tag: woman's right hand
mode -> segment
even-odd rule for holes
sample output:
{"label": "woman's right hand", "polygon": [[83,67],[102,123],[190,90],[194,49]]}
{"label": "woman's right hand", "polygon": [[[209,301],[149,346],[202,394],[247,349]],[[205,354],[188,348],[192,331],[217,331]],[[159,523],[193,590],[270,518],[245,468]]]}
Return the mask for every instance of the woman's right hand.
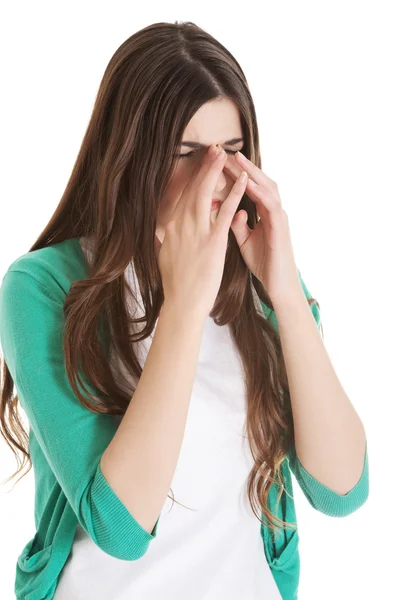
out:
{"label": "woman's right hand", "polygon": [[230,227],[238,206],[246,188],[247,180],[241,182],[237,179],[228,196],[221,206],[214,223],[211,219],[211,210],[212,198],[218,178],[225,164],[227,154],[222,150],[222,157],[218,158],[216,145],[212,145],[183,191],[170,220],[165,228],[165,235],[157,257],[164,290],[164,303],[172,304],[176,303],[179,307],[189,306],[206,318],[212,309],[221,284]]}

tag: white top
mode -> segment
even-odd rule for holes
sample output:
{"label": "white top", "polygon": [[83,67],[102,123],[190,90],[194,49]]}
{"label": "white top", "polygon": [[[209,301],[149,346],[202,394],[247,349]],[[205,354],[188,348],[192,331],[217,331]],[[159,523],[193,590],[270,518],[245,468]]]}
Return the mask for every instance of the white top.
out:
{"label": "white top", "polygon": [[[72,549],[60,576],[53,600],[156,600],[283,600],[265,557],[260,523],[252,512],[247,495],[246,484],[253,462],[247,439],[243,435],[246,413],[245,386],[241,360],[231,338],[228,325],[219,327],[208,316],[204,329],[182,446],[171,486],[175,498],[182,506],[167,498],[160,515],[157,533],[144,556],[134,562],[115,558],[101,550],[78,523]],[[140,315],[144,312],[139,286],[135,287],[136,277],[131,262],[126,271],[127,280],[138,297]],[[141,362],[143,366],[154,335],[139,343],[143,351]],[[82,248],[89,261],[90,253],[87,239],[79,238]],[[118,368],[127,373],[121,363]],[[131,394],[136,387],[132,381]]]}

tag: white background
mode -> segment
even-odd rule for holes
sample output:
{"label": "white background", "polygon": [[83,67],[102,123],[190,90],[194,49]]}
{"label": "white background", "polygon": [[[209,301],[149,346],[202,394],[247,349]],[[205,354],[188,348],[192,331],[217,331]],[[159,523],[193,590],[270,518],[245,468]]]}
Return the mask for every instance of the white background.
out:
{"label": "white background", "polygon": [[[349,600],[398,596],[399,487],[398,480],[399,384],[399,232],[400,118],[399,64],[400,48],[398,2],[327,1],[218,3],[214,2],[114,2],[13,2],[3,7],[1,22],[1,155],[0,272],[1,278],[13,260],[27,252],[49,220],[62,195],[87,126],[97,90],[106,65],[118,46],[136,31],[154,22],[191,20],[212,34],[234,54],[245,71],[255,103],[260,131],[263,170],[278,183],[283,204],[289,218],[297,264],[308,288],[320,304],[326,344],[335,370],[365,426],[369,445],[370,495],[365,506],[344,519],[328,517],[311,508],[293,476],[300,540],[301,574],[299,600]],[[13,489],[10,483],[0,488],[1,573],[0,598],[12,600],[16,558],[34,534],[33,504],[34,482],[32,469]],[[0,481],[4,481],[17,467],[12,452],[0,438]]]}

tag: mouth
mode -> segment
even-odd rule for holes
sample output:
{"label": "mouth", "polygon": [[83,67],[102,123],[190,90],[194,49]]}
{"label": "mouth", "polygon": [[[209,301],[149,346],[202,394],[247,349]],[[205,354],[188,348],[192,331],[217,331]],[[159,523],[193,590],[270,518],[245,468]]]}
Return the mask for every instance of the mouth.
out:
{"label": "mouth", "polygon": [[212,203],[211,207],[211,211],[213,211],[220,208],[222,201],[218,200],[213,200]]}

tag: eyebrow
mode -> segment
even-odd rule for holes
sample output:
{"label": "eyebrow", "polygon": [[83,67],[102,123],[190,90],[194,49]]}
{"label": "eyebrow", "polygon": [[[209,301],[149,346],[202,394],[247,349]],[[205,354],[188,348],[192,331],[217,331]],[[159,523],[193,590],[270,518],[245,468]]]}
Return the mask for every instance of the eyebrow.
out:
{"label": "eyebrow", "polygon": [[[199,143],[200,142],[187,141],[183,141],[181,145],[186,146],[192,148],[208,148],[208,145]],[[222,145],[234,145],[240,142],[244,141],[244,139],[242,138],[235,138],[228,140]]]}

